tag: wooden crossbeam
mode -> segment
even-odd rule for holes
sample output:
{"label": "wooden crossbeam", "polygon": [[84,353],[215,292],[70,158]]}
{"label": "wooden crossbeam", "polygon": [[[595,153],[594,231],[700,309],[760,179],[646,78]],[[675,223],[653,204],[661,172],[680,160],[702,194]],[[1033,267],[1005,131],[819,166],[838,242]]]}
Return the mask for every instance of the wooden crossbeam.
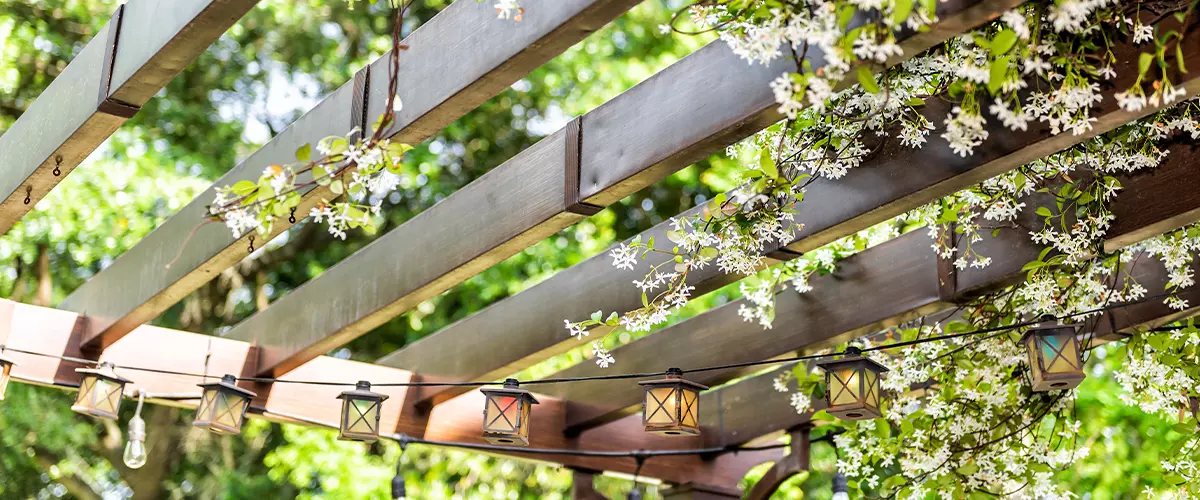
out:
{"label": "wooden crossbeam", "polygon": [[[748,66],[731,53],[723,42],[715,42],[584,117],[580,196],[588,203],[603,207],[698,159],[780,119],[768,83],[790,67],[788,61],[769,66]],[[377,361],[383,365],[407,367],[436,380],[464,380],[501,377],[577,344],[564,335],[563,318],[584,318],[593,310],[627,310],[640,306],[637,295],[629,293],[628,278],[613,271],[606,256],[601,255],[556,275],[550,280],[505,300]],[[1019,1],[956,1],[938,3],[940,22],[931,32],[912,36],[901,42],[909,57],[1001,14]],[[436,402],[458,394],[455,389],[429,388],[421,392],[421,399]],[[810,48],[812,66],[820,67],[823,56]],[[489,343],[472,342],[481,331],[488,331]],[[665,224],[650,232],[664,242]],[[713,271],[705,275],[714,284],[725,278]],[[661,111],[647,112],[648,103]]]}
{"label": "wooden crossbeam", "polygon": [[[948,296],[942,285],[945,270],[939,270],[938,260],[929,247],[930,239],[921,232],[909,233],[841,261],[835,273],[812,280],[814,291],[803,295],[788,291],[777,296],[773,330],[764,330],[756,324],[744,322],[736,312],[744,301],[731,302],[691,319],[666,328],[614,350],[622,371],[655,372],[671,367],[690,368],[768,359],[799,349],[822,348],[923,315],[947,309],[963,297],[976,295],[1021,280],[1021,266],[1037,257],[1042,247],[1031,242],[1026,230],[1006,230],[972,245],[979,253],[992,257],[994,262],[984,269],[970,268],[956,273],[954,286]],[[590,428],[635,412],[641,394],[625,387],[587,383],[548,387],[546,393],[571,401],[566,424],[569,432]],[[1159,187],[1162,179],[1172,179],[1171,192],[1200,189],[1200,177],[1193,174],[1200,166],[1200,155],[1195,147],[1175,147],[1157,171],[1127,176],[1123,181],[1131,193]],[[1165,204],[1151,216],[1145,216],[1137,198],[1118,196],[1111,207],[1118,220],[1186,222],[1182,215],[1173,215]],[[741,372],[730,370],[688,374],[690,380],[710,385],[730,380]],[[589,362],[562,371],[553,377],[571,377],[596,375],[605,371]],[[1191,201],[1175,205],[1175,214],[1195,213]],[[1024,213],[1034,223],[1036,203],[1031,203]],[[1124,230],[1134,232],[1141,230],[1131,225]]]}
{"label": "wooden crossbeam", "polygon": [[118,7],[109,23],[101,29],[7,131],[0,138],[0,158],[4,158],[5,166],[0,179],[0,234],[4,233],[172,79],[258,2],[254,0],[132,0]]}
{"label": "wooden crossbeam", "polygon": [[[105,350],[98,359],[125,366],[219,376],[225,374],[252,376],[257,358],[250,343],[150,326],[141,326]],[[477,390],[463,395],[423,416],[412,410],[406,388],[375,385],[372,390],[391,396],[383,406],[381,432],[402,433],[433,440],[483,444],[480,435],[483,398]],[[532,415],[531,447],[614,451],[700,448],[704,443],[699,439],[669,439],[645,433],[637,416],[573,439],[565,439],[561,426],[566,408],[562,401],[541,395]],[[0,300],[0,343],[10,348],[55,355],[81,356],[81,317],[77,313]],[[253,404],[264,410],[251,416],[289,423],[338,423],[341,402],[335,397],[347,387],[279,383],[247,386],[259,394]],[[708,460],[695,456],[665,456],[648,459],[640,474],[676,483],[701,481],[734,486],[751,467],[779,455],[778,449],[768,451],[732,454]],[[413,373],[404,370],[322,356],[312,360],[282,377],[286,380],[406,382],[413,381]],[[13,370],[14,381],[67,388],[78,384],[75,363],[9,351],[5,353],[19,364]],[[119,368],[117,372],[134,381],[126,389],[127,396],[141,388],[151,394],[200,396],[199,376],[172,375]],[[637,463],[632,458],[553,456],[512,453],[505,456],[541,461],[552,460],[575,468],[633,473]],[[150,399],[152,403],[194,408],[199,401]],[[125,411],[133,409],[127,401]]]}
{"label": "wooden crossbeam", "polygon": [[[370,64],[370,70],[335,91],[132,248],[74,292],[62,303],[63,308],[89,315],[84,340],[89,347],[101,348],[111,344],[151,319],[249,254],[248,236],[236,239],[218,223],[196,228],[204,219],[217,187],[258,178],[268,165],[294,162],[294,153],[302,144],[312,144],[329,135],[344,135],[366,118],[368,123],[381,113],[390,91],[387,84],[388,54]],[[411,143],[420,142],[638,3],[638,0],[530,0],[528,13],[520,24],[496,19],[494,10],[474,2],[455,2],[404,39],[409,48],[402,56],[398,89],[405,105],[397,117],[395,140]],[[321,200],[336,198],[324,187],[306,192],[297,212],[303,214]],[[285,218],[275,222],[276,234],[291,226]]]}

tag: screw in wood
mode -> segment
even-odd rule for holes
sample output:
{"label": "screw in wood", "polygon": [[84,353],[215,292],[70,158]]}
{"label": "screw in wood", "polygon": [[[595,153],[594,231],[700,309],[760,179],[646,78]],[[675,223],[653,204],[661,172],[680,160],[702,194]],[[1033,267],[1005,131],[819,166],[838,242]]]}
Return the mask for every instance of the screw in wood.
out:
{"label": "screw in wood", "polygon": [[56,165],[53,171],[52,170],[53,175],[57,177],[61,175],[61,171],[60,167],[62,162],[62,157],[63,156],[59,155],[55,157]]}
{"label": "screw in wood", "polygon": [[26,191],[26,196],[24,199],[24,204],[28,206],[31,202],[31,196],[32,186],[27,186]]}

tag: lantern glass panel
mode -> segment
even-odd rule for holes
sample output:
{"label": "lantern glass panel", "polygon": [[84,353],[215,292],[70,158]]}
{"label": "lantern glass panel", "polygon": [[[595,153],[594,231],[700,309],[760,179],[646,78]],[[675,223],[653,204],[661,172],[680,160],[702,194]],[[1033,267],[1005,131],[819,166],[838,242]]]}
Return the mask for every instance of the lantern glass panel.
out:
{"label": "lantern glass panel", "polygon": [[[528,423],[531,411],[531,404],[522,404],[520,414],[520,422]],[[529,431],[530,425],[519,425],[519,433],[526,442],[528,441]]]}
{"label": "lantern glass panel", "polygon": [[1057,332],[1053,334],[1039,337],[1044,368],[1047,372],[1056,373],[1077,371],[1081,368],[1076,364],[1079,358],[1073,333],[1069,332],[1065,333]]}
{"label": "lantern glass panel", "polygon": [[0,400],[4,399],[7,387],[11,374],[12,364],[7,362],[0,361]]}
{"label": "lantern glass panel", "polygon": [[239,396],[228,394],[220,391],[217,396],[216,415],[215,421],[219,424],[234,429],[240,429],[242,422],[243,413],[247,400]]}
{"label": "lantern glass panel", "polygon": [[485,430],[491,432],[509,433],[517,431],[520,425],[522,413],[519,398],[507,395],[489,395],[487,399],[485,426]]}
{"label": "lantern glass panel", "polygon": [[878,374],[870,370],[864,370],[862,374],[863,380],[863,401],[866,405],[877,408],[879,405],[879,378]]}
{"label": "lantern glass panel", "polygon": [[97,379],[91,376],[84,376],[81,380],[80,389],[74,406],[90,408],[91,407],[92,395],[93,389]]}
{"label": "lantern glass panel", "polygon": [[668,386],[669,387],[653,387],[646,391],[646,402],[647,414],[645,417],[645,424],[675,424],[678,417],[676,399],[677,401],[676,388]]}
{"label": "lantern glass panel", "polygon": [[829,384],[832,397],[830,399],[830,404],[834,406],[848,404],[853,404],[859,401],[860,383],[858,372],[854,366],[845,366],[831,371]]}
{"label": "lantern glass panel", "polygon": [[681,412],[680,423],[685,426],[692,427],[698,427],[698,413],[699,407],[698,400],[699,392],[685,389],[681,391]]}
{"label": "lantern glass panel", "polygon": [[379,406],[375,401],[359,399],[347,400],[348,424],[345,429],[351,433],[362,434],[376,434],[375,427],[379,419]]}

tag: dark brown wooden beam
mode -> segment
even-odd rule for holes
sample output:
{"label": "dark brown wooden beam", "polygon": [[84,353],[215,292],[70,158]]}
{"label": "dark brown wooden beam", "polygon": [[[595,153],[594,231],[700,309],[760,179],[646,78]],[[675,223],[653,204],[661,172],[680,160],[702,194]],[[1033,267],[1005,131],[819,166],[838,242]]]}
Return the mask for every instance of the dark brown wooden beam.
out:
{"label": "dark brown wooden beam", "polygon": [[[582,188],[587,203],[606,206],[653,182],[780,119],[768,83],[790,67],[787,63],[748,66],[719,41],[703,49],[583,117]],[[454,381],[499,378],[578,344],[565,335],[563,318],[586,318],[593,310],[628,310],[641,306],[637,294],[630,293],[628,274],[613,271],[608,256],[600,255],[562,272],[546,282],[499,303],[379,360],[380,364],[410,368],[433,380]],[[938,4],[941,22],[931,31],[904,40],[907,57],[998,16],[1018,1],[957,1]],[[701,271],[695,280],[705,292],[737,278],[720,275],[714,268]],[[453,389],[431,388],[422,392],[421,399],[435,403],[462,392]],[[645,234],[665,242],[666,223]],[[492,341],[484,345],[472,341],[480,331],[487,331]],[[810,55],[814,68],[820,65],[823,57],[820,53]],[[647,103],[653,103],[656,111],[647,111]]]}
{"label": "dark brown wooden beam", "polygon": [[[267,165],[294,162],[294,153],[302,144],[312,144],[329,135],[345,135],[365,117],[360,107],[365,100],[367,121],[379,116],[391,90],[387,86],[387,54],[371,63],[369,95],[355,96],[355,82],[348,82],[239,165],[113,263],[71,294],[62,307],[90,316],[85,337],[89,346],[106,347],[154,317],[249,254],[248,236],[236,240],[220,223],[201,226],[217,187],[258,178]],[[396,90],[406,104],[397,118],[395,140],[416,144],[473,109],[639,2],[635,0],[529,0],[528,13],[520,24],[497,19],[493,8],[474,2],[455,2],[404,39],[409,48],[401,57],[402,72]],[[297,212],[303,214],[321,200],[336,198],[325,187],[306,192]],[[286,218],[275,221],[276,234],[291,227]],[[265,242],[258,236],[257,247]]]}
{"label": "dark brown wooden beam", "polygon": [[183,69],[256,4],[258,0],[133,0],[118,7],[117,12],[4,134],[0,139],[0,158],[4,158],[5,165],[0,182],[0,234],[4,233]]}
{"label": "dark brown wooden beam", "polygon": [[786,480],[810,469],[810,437],[811,425],[803,424],[789,431],[791,440],[789,453],[773,465],[761,479],[759,479],[745,496],[745,500],[768,500]]}

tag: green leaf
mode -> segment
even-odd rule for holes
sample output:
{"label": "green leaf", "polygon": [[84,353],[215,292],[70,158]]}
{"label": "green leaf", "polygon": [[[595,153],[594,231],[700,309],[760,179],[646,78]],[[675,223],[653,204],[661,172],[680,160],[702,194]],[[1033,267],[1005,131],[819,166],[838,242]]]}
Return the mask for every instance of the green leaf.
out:
{"label": "green leaf", "polygon": [[1176,56],[1178,68],[1180,72],[1186,74],[1187,71],[1184,60],[1185,58],[1182,49],[1183,43],[1176,43]]}
{"label": "green leaf", "polygon": [[334,195],[341,195],[344,191],[344,187],[343,183],[341,179],[336,179],[331,182],[329,187],[331,191]]}
{"label": "green leaf", "polygon": [[1038,207],[1036,211],[1037,214],[1042,216],[1044,217],[1048,217],[1052,216],[1052,214],[1050,210],[1046,207]]}
{"label": "green leaf", "polygon": [[926,105],[926,101],[923,99],[914,97],[907,100],[905,104],[909,106],[914,106],[912,107],[921,106]]}
{"label": "green leaf", "polygon": [[603,316],[602,310],[598,310],[594,312],[593,312],[590,317],[593,321],[599,322],[602,320]]}
{"label": "green leaf", "polygon": [[699,256],[706,259],[711,259],[715,258],[719,255],[719,251],[713,247],[704,247],[699,252]]}
{"label": "green leaf", "polygon": [[1006,54],[1014,47],[1017,40],[1017,36],[1015,32],[1009,29],[1003,29],[991,40],[991,47],[993,54],[998,56]]}
{"label": "green leaf", "polygon": [[232,191],[236,194],[240,196],[245,196],[253,192],[257,187],[255,183],[247,180],[243,180],[236,183],[231,187]]}
{"label": "green leaf", "polygon": [[312,149],[311,145],[306,143],[296,150],[295,156],[297,160],[302,162],[306,162],[310,161],[311,157]]}
{"label": "green leaf", "polygon": [[1000,91],[1006,78],[1008,71],[1010,58],[1006,56],[998,58],[992,62],[989,71],[989,77],[988,88],[990,93],[994,95]]}
{"label": "green leaf", "polygon": [[857,75],[859,83],[862,85],[863,89],[870,93],[879,93],[880,89],[871,70],[866,66],[859,66],[857,70]]}
{"label": "green leaf", "polygon": [[1142,53],[1139,58],[1139,77],[1142,77],[1146,75],[1154,59],[1154,53]]}
{"label": "green leaf", "polygon": [[894,9],[892,15],[893,22],[898,25],[902,24],[910,15],[914,7],[914,0],[896,0],[894,4]]}
{"label": "green leaf", "polygon": [[409,151],[415,148],[411,145],[403,143],[397,142],[392,142],[388,144],[387,151],[392,156],[397,158],[401,157]]}
{"label": "green leaf", "polygon": [[314,179],[318,185],[325,186],[329,185],[331,183],[331,179],[328,176],[328,171],[322,166],[318,165],[313,167],[311,171]]}
{"label": "green leaf", "polygon": [[776,163],[769,150],[764,148],[761,152],[759,165],[761,170],[764,174],[772,179],[778,178],[779,174]]}

